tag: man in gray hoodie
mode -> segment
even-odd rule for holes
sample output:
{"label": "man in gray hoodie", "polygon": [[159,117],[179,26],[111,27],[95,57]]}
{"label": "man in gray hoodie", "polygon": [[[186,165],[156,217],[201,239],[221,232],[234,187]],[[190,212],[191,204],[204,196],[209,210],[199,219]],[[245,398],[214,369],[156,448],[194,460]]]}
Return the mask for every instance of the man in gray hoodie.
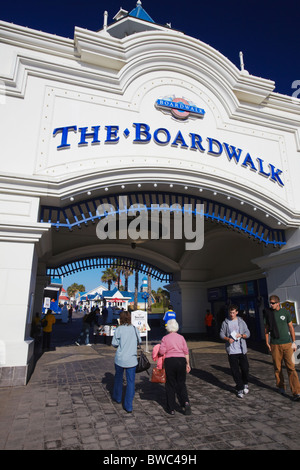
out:
{"label": "man in gray hoodie", "polygon": [[230,305],[229,310],[228,318],[223,321],[220,332],[220,338],[226,341],[226,350],[233,378],[236,384],[237,395],[240,399],[249,392],[248,384],[249,366],[247,355],[247,348],[246,341],[244,341],[250,337],[250,332],[245,322],[238,315],[238,307],[235,305]]}

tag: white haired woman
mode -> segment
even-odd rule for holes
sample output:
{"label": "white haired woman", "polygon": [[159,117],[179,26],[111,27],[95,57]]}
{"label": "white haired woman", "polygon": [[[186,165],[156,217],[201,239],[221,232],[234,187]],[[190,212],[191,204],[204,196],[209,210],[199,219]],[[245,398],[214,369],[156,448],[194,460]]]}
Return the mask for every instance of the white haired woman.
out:
{"label": "white haired woman", "polygon": [[176,392],[178,397],[180,405],[183,409],[185,414],[190,416],[191,410],[186,385],[186,373],[189,373],[191,369],[189,359],[189,352],[185,338],[181,335],[177,333],[179,326],[176,320],[172,319],[167,322],[166,327],[168,334],[162,339],[159,351],[159,355],[165,355],[164,365],[166,373],[166,382],[165,386],[167,402],[167,411],[171,416],[175,416],[175,398]]}

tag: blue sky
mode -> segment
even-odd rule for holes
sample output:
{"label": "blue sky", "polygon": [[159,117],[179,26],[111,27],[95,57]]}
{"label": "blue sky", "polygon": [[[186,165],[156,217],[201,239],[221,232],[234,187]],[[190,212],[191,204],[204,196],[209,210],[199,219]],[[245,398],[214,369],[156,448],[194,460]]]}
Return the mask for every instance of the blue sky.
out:
{"label": "blue sky", "polygon": [[[107,284],[101,282],[102,271],[100,268],[91,270],[67,276],[63,279],[63,286],[66,290],[68,286],[69,286],[74,282],[85,285],[87,291],[95,288],[101,285],[107,287]],[[151,288],[156,291],[158,287],[162,287],[167,283],[162,283],[152,279],[151,282]],[[129,290],[134,292],[134,275],[129,278]],[[142,281],[145,276],[144,274],[139,273],[139,288],[142,283]],[[122,278],[123,282],[124,284],[124,278]],[[114,287],[112,284],[112,288]]]}
{"label": "blue sky", "polygon": [[[288,95],[293,94],[292,83],[296,80],[300,80],[299,47],[300,1],[295,0],[186,0],[181,2],[177,0],[142,0],[142,6],[157,24],[171,23],[172,27],[200,40],[217,49],[239,67],[239,51],[243,51],[245,66],[250,74],[276,81],[276,91]],[[114,15],[122,8],[131,11],[136,5],[136,0],[25,0],[15,0],[11,2],[1,1],[0,19],[9,22],[66,37],[73,38],[75,26],[97,31],[103,27],[103,11],[108,10],[108,22],[112,24]]]}
{"label": "blue sky", "polygon": [[[243,51],[245,68],[250,74],[273,80],[276,85],[275,91],[290,96],[298,91],[291,86],[297,79],[300,84],[299,37],[300,13],[300,0],[187,0],[180,2],[176,0],[142,0],[142,6],[157,24],[171,23],[172,28],[179,30],[212,46],[224,55],[239,67],[239,52]],[[15,0],[11,2],[1,1],[0,19],[20,25],[65,37],[73,38],[75,25],[95,32],[103,27],[103,11],[108,10],[108,24],[112,23],[114,16],[121,7],[130,12],[136,5],[136,0],[42,0]],[[89,291],[100,284],[101,272],[93,270],[66,277],[64,281],[65,288],[74,282],[83,283]],[[157,289],[160,284],[153,280],[153,288]],[[128,287],[133,288],[133,276]],[[140,283],[144,276],[140,275]],[[296,95],[300,98],[300,92]]]}

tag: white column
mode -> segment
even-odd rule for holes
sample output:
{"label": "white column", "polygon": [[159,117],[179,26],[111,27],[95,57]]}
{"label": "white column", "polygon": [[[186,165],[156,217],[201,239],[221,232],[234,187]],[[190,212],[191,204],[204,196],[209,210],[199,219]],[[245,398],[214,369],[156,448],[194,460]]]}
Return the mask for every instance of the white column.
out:
{"label": "white column", "polygon": [[39,201],[35,198],[7,195],[0,195],[0,284],[2,288],[0,319],[0,342],[1,346],[0,381],[0,386],[24,385],[26,382],[33,358],[33,341],[29,335],[34,303],[38,258],[38,243],[41,239],[43,234],[48,232],[51,227],[47,224],[41,224],[37,222],[37,217]]}
{"label": "white column", "polygon": [[201,333],[205,332],[205,328],[204,319],[207,308],[210,308],[210,304],[207,300],[207,289],[204,284],[205,283],[194,281],[177,281],[167,286],[168,291],[170,292],[170,301],[176,313],[177,320],[180,325],[180,332],[185,333]]}
{"label": "white column", "polygon": [[5,364],[1,364],[7,367],[18,366],[25,366],[30,359],[29,354],[32,339],[26,336],[27,324],[31,323],[31,307],[33,307],[35,280],[32,275],[36,270],[36,257],[34,244],[24,243],[2,242],[0,246],[0,255],[1,263],[0,274],[1,284],[3,291],[1,302],[0,327],[0,335],[5,345]]}

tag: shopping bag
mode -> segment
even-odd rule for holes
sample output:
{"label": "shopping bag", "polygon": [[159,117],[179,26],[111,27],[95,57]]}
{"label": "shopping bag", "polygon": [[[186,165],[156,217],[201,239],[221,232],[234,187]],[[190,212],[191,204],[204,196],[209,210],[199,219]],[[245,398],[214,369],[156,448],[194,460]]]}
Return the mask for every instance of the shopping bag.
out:
{"label": "shopping bag", "polygon": [[165,383],[166,381],[166,376],[164,367],[163,369],[154,368],[152,371],[152,373],[151,382],[156,383]]}

